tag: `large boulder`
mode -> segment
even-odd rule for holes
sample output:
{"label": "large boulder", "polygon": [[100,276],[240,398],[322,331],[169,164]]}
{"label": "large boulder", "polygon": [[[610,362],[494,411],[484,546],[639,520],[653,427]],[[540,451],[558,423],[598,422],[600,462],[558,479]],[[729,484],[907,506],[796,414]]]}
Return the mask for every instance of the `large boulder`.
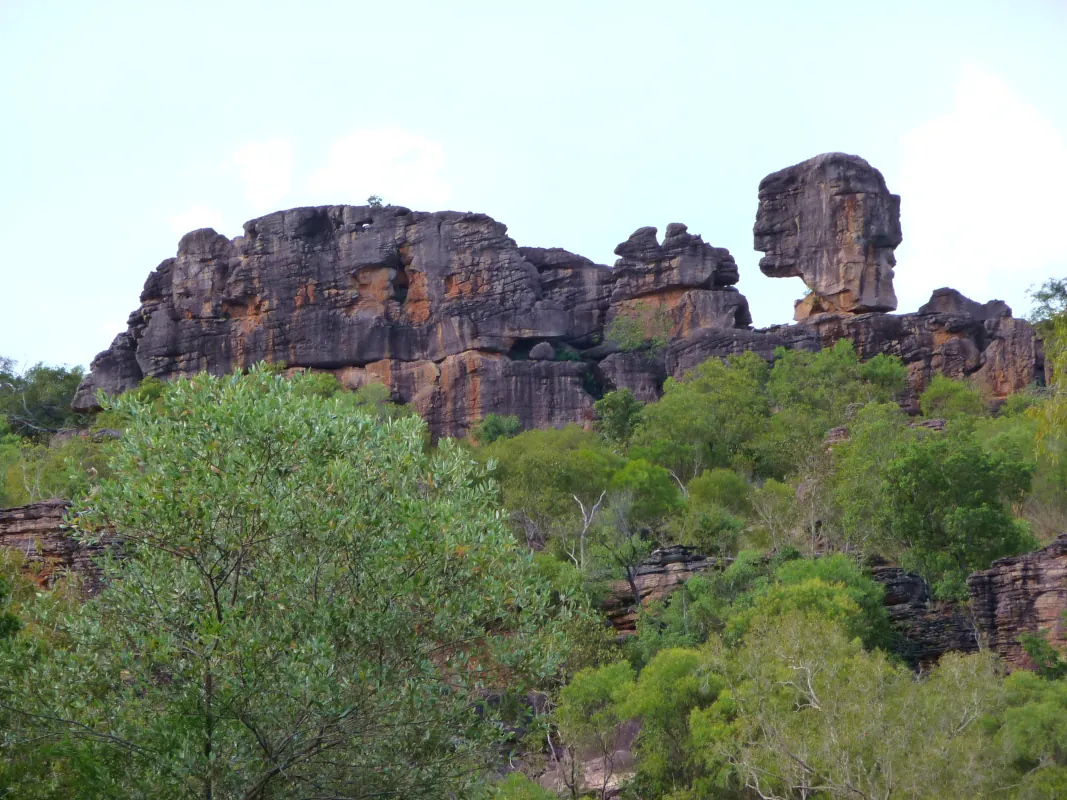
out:
{"label": "large boulder", "polygon": [[765,253],[758,266],[769,277],[801,277],[812,293],[796,306],[795,319],[802,320],[816,313],[890,311],[898,307],[893,285],[895,258],[893,252],[902,240],[899,215],[900,197],[889,192],[882,174],[860,157],[830,152],[768,175],[760,182],[758,212],[753,232],[755,249]]}

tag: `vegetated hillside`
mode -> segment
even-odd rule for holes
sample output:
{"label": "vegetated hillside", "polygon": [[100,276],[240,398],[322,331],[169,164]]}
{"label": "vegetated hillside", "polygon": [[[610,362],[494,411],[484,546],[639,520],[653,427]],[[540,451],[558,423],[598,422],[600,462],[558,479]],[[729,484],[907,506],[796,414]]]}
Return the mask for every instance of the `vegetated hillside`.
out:
{"label": "vegetated hillside", "polygon": [[[103,564],[102,588],[87,601],[33,565],[29,574],[56,589],[39,595],[26,584],[26,549],[5,561],[3,783],[18,797],[131,796],[163,784],[166,796],[292,796],[325,786],[337,797],[364,797],[368,787],[409,797],[492,796],[785,797],[897,794],[901,797],[1054,796],[1064,778],[1057,721],[1067,710],[1060,633],[1023,639],[1031,667],[1008,677],[993,653],[948,654],[918,675],[900,659],[900,633],[868,564],[890,558],[922,576],[943,602],[966,597],[966,575],[1061,533],[1064,514],[1063,401],[1056,387],[1016,393],[994,413],[973,384],[937,377],[919,398],[921,417],[908,417],[895,400],[907,384],[907,368],[890,355],[861,363],[848,341],[816,353],[781,350],[771,366],[754,353],[709,360],[644,404],[622,389],[597,401],[595,426],[523,431],[517,419],[491,416],[465,442],[430,445],[424,424],[373,385],[350,394],[331,376],[259,368],[242,377],[144,383],[92,419],[86,429],[49,436],[44,423],[5,436],[7,503],[71,496],[70,533],[92,542],[103,533],[122,558]],[[617,581],[631,587],[652,549],[683,544],[706,555],[709,568],[640,610],[633,635],[618,638],[598,624],[598,605]],[[40,369],[6,377],[4,403],[41,419],[30,397],[58,374]],[[496,781],[503,763],[519,770]]]}
{"label": "vegetated hillside", "polygon": [[[463,410],[464,439],[443,438],[436,406],[364,375],[346,390],[352,366],[208,361],[199,346],[257,342],[257,330],[149,309],[117,348],[100,357],[80,392],[125,374],[94,416],[70,411],[80,373],[38,366],[20,374],[6,361],[0,379],[2,500],[0,580],[0,797],[576,798],[1059,797],[1067,790],[1067,663],[1062,659],[1067,468],[1058,456],[1067,440],[1067,397],[1055,379],[1065,367],[1067,289],[1053,281],[1035,295],[1053,381],[1042,386],[1044,352],[1030,326],[996,303],[981,306],[945,290],[920,314],[894,316],[887,282],[897,205],[864,161],[831,155],[767,177],[756,232],[768,273],[801,273],[815,295],[797,308],[802,324],[769,332],[701,325],[682,334],[674,307],[597,318],[609,343],[572,361],[540,361],[539,342],[506,333],[492,358],[604,374],[606,362],[663,368],[644,390],[599,383],[578,423],[532,430],[523,406],[500,405],[473,371],[455,385],[478,403],[444,406]],[[729,260],[676,226],[661,246],[647,230],[622,247],[610,297],[656,297],[674,281],[697,281],[686,292],[728,293]],[[152,341],[178,343],[199,355],[156,377],[138,373]],[[210,285],[218,265],[251,257],[200,233],[222,250],[187,274],[185,287]],[[403,298],[391,295],[375,313],[386,321],[419,290],[412,256]],[[394,283],[403,270],[388,260],[357,295],[373,298],[378,276]],[[825,226],[857,225],[827,261]],[[439,346],[450,329],[433,308],[425,321]],[[544,253],[519,253],[514,275],[527,274]],[[315,211],[278,215],[279,223],[327,218]],[[676,259],[640,255],[685,241]],[[191,295],[172,283],[157,309]],[[811,194],[821,178],[834,192]]]}

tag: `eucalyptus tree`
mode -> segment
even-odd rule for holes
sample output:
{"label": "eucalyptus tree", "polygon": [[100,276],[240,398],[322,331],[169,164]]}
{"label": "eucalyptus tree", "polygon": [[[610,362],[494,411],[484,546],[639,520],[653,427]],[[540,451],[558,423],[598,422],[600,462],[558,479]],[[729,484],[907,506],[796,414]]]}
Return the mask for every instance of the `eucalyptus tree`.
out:
{"label": "eucalyptus tree", "polygon": [[73,610],[42,603],[0,652],[0,703],[19,720],[3,741],[7,759],[46,745],[62,768],[48,781],[13,788],[14,795],[95,797],[222,798],[405,798],[466,796],[498,754],[503,726],[484,698],[505,683],[514,690],[556,674],[563,650],[559,624],[568,612],[511,537],[482,469],[461,449],[447,443],[428,453],[424,425],[417,417],[385,418],[367,412],[349,395],[309,391],[309,375],[288,379],[262,368],[245,375],[176,380],[151,404],[131,395],[111,404],[130,419],[108,477],[75,504],[71,522],[86,540],[107,529],[118,540],[117,555],[105,563],[105,591]]}

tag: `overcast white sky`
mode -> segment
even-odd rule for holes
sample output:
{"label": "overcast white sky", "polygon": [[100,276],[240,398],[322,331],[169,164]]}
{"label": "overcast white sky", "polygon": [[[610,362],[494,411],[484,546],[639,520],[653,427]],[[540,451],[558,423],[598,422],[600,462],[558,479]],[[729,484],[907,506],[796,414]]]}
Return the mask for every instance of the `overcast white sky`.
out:
{"label": "overcast white sky", "polygon": [[204,225],[237,236],[245,220],[282,207],[363,202],[370,193],[415,209],[481,210],[504,222],[520,245],[561,246],[609,264],[614,246],[638,227],[679,221],[735,255],[757,325],[789,321],[800,280],[772,280],[759,274],[751,233],[758,182],[765,174],[825,151],[859,153],[883,172],[891,190],[902,195],[903,245],[899,248],[896,286],[901,311],[915,310],[937,286],[952,285],[977,300],[1006,299],[1019,315],[1028,311],[1027,287],[1067,271],[1067,5],[1063,0],[862,3],[848,2],[466,2],[144,2],[0,0],[0,356],[84,365],[124,327],[149,271],[175,251],[180,234]]}

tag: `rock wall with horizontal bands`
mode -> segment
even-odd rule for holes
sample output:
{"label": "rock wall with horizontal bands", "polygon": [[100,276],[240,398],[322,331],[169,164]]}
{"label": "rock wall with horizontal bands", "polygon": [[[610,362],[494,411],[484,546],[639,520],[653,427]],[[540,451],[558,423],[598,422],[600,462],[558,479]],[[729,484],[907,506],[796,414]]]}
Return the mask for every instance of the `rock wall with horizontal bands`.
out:
{"label": "rock wall with horizontal bands", "polygon": [[94,560],[109,546],[105,543],[87,545],[75,539],[63,521],[69,505],[67,501],[59,499],[42,501],[18,507],[0,509],[0,547],[18,551],[23,555],[25,572],[42,586],[50,586],[60,577],[73,574],[83,581],[87,591],[92,594],[100,588],[100,570]]}
{"label": "rock wall with horizontal bands", "polygon": [[[667,376],[678,377],[708,358],[753,351],[771,360],[777,347],[814,351],[847,337],[865,358],[890,352],[908,364],[915,394],[937,373],[972,379],[997,400],[1043,376],[1042,348],[1032,328],[997,301],[980,305],[949,289],[940,290],[915,314],[892,315],[892,251],[899,242],[898,203],[876,170],[857,157],[829,154],[772,174],[761,184],[755,246],[766,253],[760,267],[769,275],[802,275],[817,299],[796,324],[752,331],[748,302],[735,286],[740,275],[733,255],[672,222],[660,240],[654,227],[642,227],[614,249],[618,259],[612,268],[558,248],[518,247],[501,223],[481,213],[411,211],[403,207],[327,206],[280,211],[245,223],[243,235],[230,240],[207,228],[184,235],[175,254],[150,274],[126,329],[95,360],[74,401],[78,410],[94,409],[98,390],[111,395],[134,387],[145,375],[167,380],[204,371],[222,375],[264,361],[335,373],[351,388],[376,380],[389,386],[395,400],[411,403],[427,421],[434,437],[464,435],[488,413],[517,415],[526,428],[590,422],[595,399],[606,390],[629,388],[643,401],[656,399]],[[611,331],[634,328],[662,346],[638,352],[620,352]]]}
{"label": "rock wall with horizontal bands", "polygon": [[1067,648],[1067,623],[1062,616],[1067,609],[1067,534],[1062,534],[1048,546],[1027,554],[998,560],[989,569],[972,574],[967,580],[977,626],[993,650],[1002,656],[1010,667],[1033,667],[1020,642],[1020,635],[1046,632],[1049,642],[1061,650]]}

